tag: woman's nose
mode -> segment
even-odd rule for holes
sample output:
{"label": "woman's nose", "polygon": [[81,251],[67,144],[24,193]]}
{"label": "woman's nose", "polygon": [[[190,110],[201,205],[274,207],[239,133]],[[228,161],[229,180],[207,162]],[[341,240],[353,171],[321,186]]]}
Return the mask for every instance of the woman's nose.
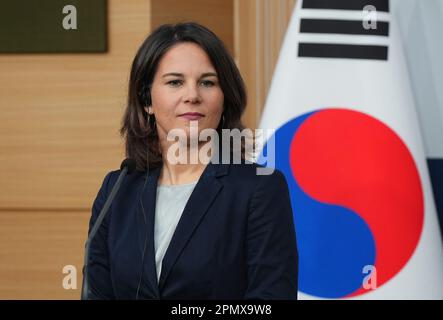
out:
{"label": "woman's nose", "polygon": [[201,99],[198,88],[196,85],[189,85],[186,89],[186,90],[184,98],[184,102],[189,103],[197,103],[201,102]]}

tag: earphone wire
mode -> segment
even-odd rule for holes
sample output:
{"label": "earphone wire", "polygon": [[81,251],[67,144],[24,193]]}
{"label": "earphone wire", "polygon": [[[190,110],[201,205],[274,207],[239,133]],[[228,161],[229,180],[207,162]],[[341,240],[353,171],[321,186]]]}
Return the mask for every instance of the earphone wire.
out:
{"label": "earphone wire", "polygon": [[[140,289],[143,276],[144,264],[145,254],[147,245],[148,235],[147,223],[146,214],[143,206],[142,199],[143,194],[145,189],[146,183],[148,179],[149,173],[149,148],[147,144],[146,146],[147,150],[146,155],[146,174],[145,181],[140,194],[139,201],[140,204],[142,209],[144,222],[146,230],[145,237],[144,246],[142,256],[141,267],[141,271],[136,293],[136,300],[138,300],[139,296]],[[149,122],[149,114],[148,117],[148,126],[150,125]]]}

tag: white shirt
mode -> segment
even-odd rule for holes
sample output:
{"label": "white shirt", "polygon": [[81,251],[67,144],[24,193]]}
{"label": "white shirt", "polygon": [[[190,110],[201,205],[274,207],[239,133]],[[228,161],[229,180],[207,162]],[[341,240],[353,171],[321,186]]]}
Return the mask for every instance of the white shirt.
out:
{"label": "white shirt", "polygon": [[155,253],[157,277],[158,280],[161,273],[162,261],[174,233],[186,204],[194,188],[198,181],[192,183],[177,185],[158,185],[157,190],[157,196],[155,213],[154,236]]}

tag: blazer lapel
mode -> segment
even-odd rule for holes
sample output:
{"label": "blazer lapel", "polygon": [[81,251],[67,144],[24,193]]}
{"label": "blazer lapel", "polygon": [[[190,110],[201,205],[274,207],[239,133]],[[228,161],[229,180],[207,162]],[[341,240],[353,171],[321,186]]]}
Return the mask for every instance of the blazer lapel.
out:
{"label": "blazer lapel", "polygon": [[229,165],[223,164],[214,164],[210,162],[205,169],[194,189],[184,209],[168,248],[162,261],[162,269],[159,284],[159,288],[163,287],[167,278],[177,259],[205,214],[221,189],[223,185],[216,178],[227,173]]}
{"label": "blazer lapel", "polygon": [[144,254],[142,270],[143,274],[142,281],[143,284],[143,279],[147,279],[149,286],[146,290],[148,290],[148,295],[159,297],[159,292],[157,278],[155,257],[154,236],[155,210],[158,178],[160,174],[161,166],[152,170],[148,177],[144,191],[143,187],[146,177],[146,173],[141,180],[140,191],[144,193],[139,197],[140,201],[138,205],[137,220],[137,226],[140,251],[142,258]]}

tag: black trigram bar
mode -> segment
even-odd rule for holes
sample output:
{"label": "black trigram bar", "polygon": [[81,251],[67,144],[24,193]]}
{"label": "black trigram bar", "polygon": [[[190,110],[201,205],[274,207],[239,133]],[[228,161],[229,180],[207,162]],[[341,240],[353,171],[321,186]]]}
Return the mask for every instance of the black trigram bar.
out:
{"label": "black trigram bar", "polygon": [[373,60],[388,60],[388,46],[368,45],[356,45],[334,44],[308,43],[299,43],[298,52],[298,57],[330,58],[366,59]]}
{"label": "black trigram bar", "polygon": [[300,32],[305,33],[315,33],[338,34],[363,35],[389,36],[389,22],[377,22],[376,29],[364,29],[363,21],[349,20],[343,20],[321,19],[301,19],[300,28]]}
{"label": "black trigram bar", "polygon": [[353,10],[363,10],[364,6],[371,5],[375,7],[377,11],[382,12],[389,12],[389,0],[303,0],[302,9],[330,9]]}

